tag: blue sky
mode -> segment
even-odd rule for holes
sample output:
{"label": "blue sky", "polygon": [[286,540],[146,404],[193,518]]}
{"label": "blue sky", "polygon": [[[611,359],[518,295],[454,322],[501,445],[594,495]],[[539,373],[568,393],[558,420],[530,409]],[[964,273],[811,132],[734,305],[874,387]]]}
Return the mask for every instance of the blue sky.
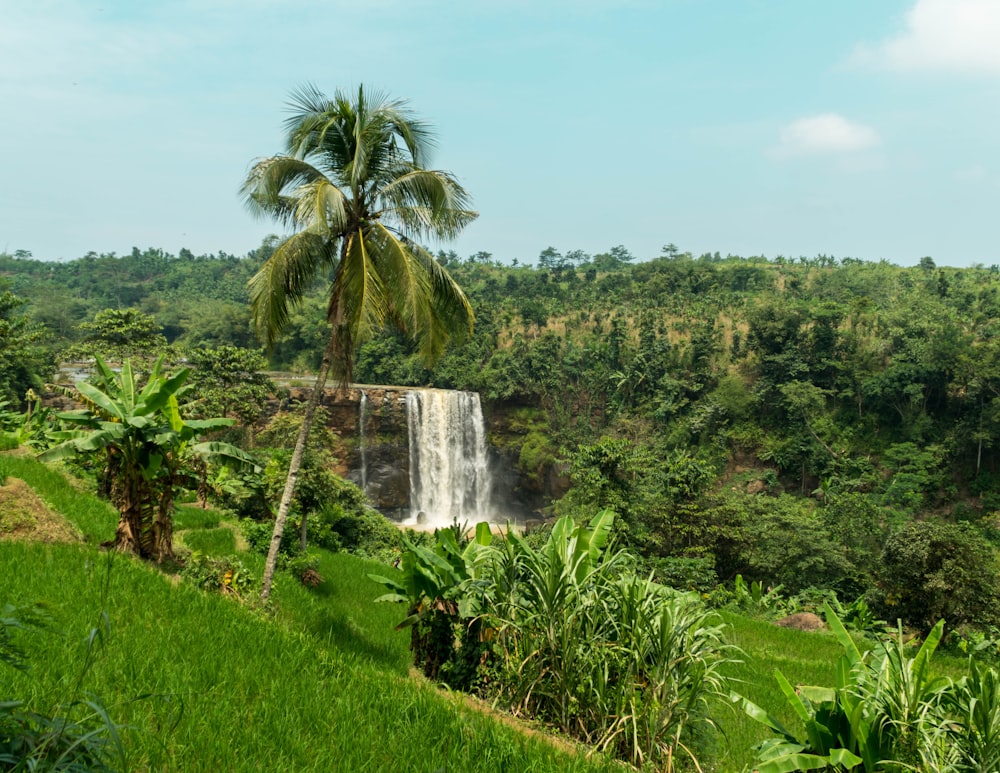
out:
{"label": "blue sky", "polygon": [[596,253],[621,243],[642,260],[656,256],[667,242],[693,253],[850,256],[909,265],[929,254],[941,265],[1000,264],[1000,201],[1000,0],[633,0],[438,1],[434,0],[0,0],[0,250],[26,249],[42,259],[71,259],[90,251],[127,253],[133,246],[242,254],[278,228],[246,214],[236,193],[253,159],[282,152],[285,103],[291,90],[308,82],[329,93],[361,83],[402,98],[436,129],[439,147],[431,165],[454,172],[473,196],[481,217],[449,246],[464,256],[484,249],[504,261],[534,262],[545,246]]}

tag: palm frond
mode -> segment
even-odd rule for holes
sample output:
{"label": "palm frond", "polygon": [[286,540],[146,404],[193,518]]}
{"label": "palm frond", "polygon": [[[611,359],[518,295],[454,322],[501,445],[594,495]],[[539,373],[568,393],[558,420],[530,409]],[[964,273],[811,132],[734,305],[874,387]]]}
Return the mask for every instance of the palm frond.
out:
{"label": "palm frond", "polygon": [[327,180],[326,176],[314,166],[301,159],[289,156],[280,155],[258,160],[251,169],[240,190],[245,206],[257,218],[274,218],[288,225],[294,225],[300,189]]}
{"label": "palm frond", "polygon": [[278,246],[274,253],[248,283],[251,306],[251,317],[256,331],[267,347],[273,346],[287,322],[292,306],[299,302],[320,272],[336,264],[336,253],[333,245],[327,240],[311,232],[305,231],[290,237]]}
{"label": "palm frond", "polygon": [[386,312],[395,326],[405,333],[412,336],[424,323],[431,311],[429,307],[432,291],[428,273],[420,261],[413,254],[408,243],[402,240],[393,232],[381,223],[375,223],[370,230],[370,241],[374,246],[373,251],[378,270],[386,286],[386,295],[390,302]]}
{"label": "palm frond", "polygon": [[286,122],[289,152],[300,159],[322,158],[331,170],[337,170],[338,178],[356,193],[362,190],[368,180],[385,177],[385,171],[400,160],[405,158],[421,167],[434,143],[429,127],[412,114],[404,100],[391,100],[383,92],[364,89],[362,84],[354,95],[338,90],[332,98],[327,98],[312,85],[307,85],[294,92],[289,103],[291,114]]}
{"label": "palm frond", "polygon": [[360,343],[383,326],[388,310],[388,303],[383,280],[369,250],[370,246],[377,250],[378,244],[370,244],[370,240],[359,229],[346,244],[331,293],[328,321],[336,328],[347,326],[352,344]]}
{"label": "palm frond", "polygon": [[378,193],[380,203],[385,207],[385,214],[399,222],[406,234],[417,239],[426,236],[439,239],[451,239],[458,235],[463,228],[478,217],[478,213],[470,209],[471,197],[452,175],[439,170],[409,169],[382,188]]}
{"label": "palm frond", "polygon": [[465,294],[444,268],[423,248],[397,236],[384,225],[377,223],[372,230],[379,233],[385,259],[385,271],[388,296],[395,301],[390,311],[394,322],[411,336],[416,343],[425,362],[432,363],[439,359],[449,343],[463,340],[473,330],[474,312]]}
{"label": "palm frond", "polygon": [[338,239],[348,229],[348,201],[343,192],[326,178],[301,186],[298,190],[295,205],[294,220],[297,226],[326,239]]}

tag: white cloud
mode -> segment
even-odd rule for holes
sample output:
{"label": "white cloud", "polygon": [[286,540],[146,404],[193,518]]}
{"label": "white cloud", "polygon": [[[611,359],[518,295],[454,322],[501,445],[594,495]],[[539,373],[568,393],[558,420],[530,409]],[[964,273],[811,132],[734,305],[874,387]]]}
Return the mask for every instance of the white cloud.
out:
{"label": "white cloud", "polygon": [[779,152],[785,155],[798,155],[857,152],[877,146],[880,142],[879,135],[871,128],[848,120],[839,114],[827,113],[798,119],[781,130]]}
{"label": "white cloud", "polygon": [[918,0],[906,14],[904,29],[897,35],[873,47],[867,46],[859,47],[854,56],[855,61],[896,70],[913,71],[946,71],[992,73],[1000,74],[1000,0]]}
{"label": "white cloud", "polygon": [[957,182],[964,184],[970,184],[984,182],[989,180],[990,176],[989,172],[986,167],[980,164],[976,164],[955,170],[953,177]]}

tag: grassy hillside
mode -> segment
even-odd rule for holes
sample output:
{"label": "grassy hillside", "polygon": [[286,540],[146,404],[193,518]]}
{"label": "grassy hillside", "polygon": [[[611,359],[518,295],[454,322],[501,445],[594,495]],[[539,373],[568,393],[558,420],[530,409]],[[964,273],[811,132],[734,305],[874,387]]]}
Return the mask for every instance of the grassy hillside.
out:
{"label": "grassy hillside", "polygon": [[[114,720],[128,727],[122,734],[129,770],[351,770],[489,771],[606,770],[622,768],[569,751],[566,745],[514,728],[409,675],[408,634],[392,630],[400,615],[399,607],[371,603],[381,591],[366,575],[385,568],[344,554],[320,553],[321,586],[309,590],[284,573],[278,575],[271,614],[265,615],[220,594],[209,593],[124,556],[99,551],[94,544],[110,535],[115,516],[105,503],[71,486],[62,475],[27,458],[0,455],[0,481],[18,477],[76,524],[87,540],[64,545],[0,539],[0,605],[42,602],[52,617],[51,631],[17,633],[17,641],[29,651],[33,670],[23,674],[4,667],[0,700],[21,699],[42,713],[68,713],[68,704],[86,694],[100,697]],[[746,653],[741,664],[730,668],[731,687],[793,724],[772,674],[779,668],[793,684],[831,684],[838,647],[833,637],[790,630],[725,613],[731,640]],[[712,756],[701,760],[705,770],[743,771],[753,762],[752,747],[765,737],[764,730],[728,705],[719,704],[713,713],[723,733],[705,743]],[[177,515],[178,541],[204,554],[233,552],[239,540],[221,514],[183,507]],[[260,576],[260,558],[241,551],[239,558],[254,577]]]}
{"label": "grassy hillside", "polygon": [[[392,631],[399,610],[370,603],[379,590],[365,575],[372,567],[346,556],[325,555],[321,569],[328,581],[310,592],[283,575],[275,588],[276,616],[272,621],[221,595],[206,593],[128,558],[99,551],[89,545],[0,541],[0,560],[5,580],[0,586],[0,604],[44,603],[54,621],[49,632],[18,632],[17,641],[29,651],[33,669],[25,675],[4,667],[2,699],[24,699],[34,711],[65,714],[69,703],[88,693],[101,697],[115,721],[129,726],[124,735],[128,770],[186,770],[393,771],[600,770],[604,767],[510,728],[477,710],[467,709],[433,687],[409,679],[406,635]],[[73,518],[101,505],[28,459],[1,457],[0,476],[27,479],[46,501]],[[90,658],[85,642],[98,632]],[[90,515],[83,515],[76,524],[86,531]]]}

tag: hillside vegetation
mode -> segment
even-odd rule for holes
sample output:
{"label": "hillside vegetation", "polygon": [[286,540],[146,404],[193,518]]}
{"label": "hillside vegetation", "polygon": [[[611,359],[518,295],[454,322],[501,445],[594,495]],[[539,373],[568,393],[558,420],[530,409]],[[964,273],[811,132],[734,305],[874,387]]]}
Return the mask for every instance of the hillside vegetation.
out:
{"label": "hillside vegetation", "polygon": [[[504,450],[518,461],[525,485],[549,491],[551,512],[588,518],[605,507],[618,512],[618,535],[663,581],[705,591],[738,575],[795,593],[811,587],[831,589],[846,601],[864,595],[878,614],[927,630],[939,616],[956,625],[996,626],[994,547],[998,540],[1000,417],[1000,267],[943,268],[927,257],[913,268],[824,256],[797,260],[688,255],[668,244],[661,256],[639,263],[622,246],[597,255],[546,249],[535,266],[506,266],[485,252],[464,259],[443,251],[438,257],[465,290],[476,312],[475,335],[428,371],[404,339],[390,332],[361,346],[354,365],[357,382],[462,388],[481,392],[491,413],[505,416]],[[115,336],[147,341],[147,352],[170,351],[193,362],[222,346],[252,346],[244,285],[278,243],[270,238],[247,257],[175,255],[152,249],[121,256],[92,254],[64,264],[0,255],[0,269],[10,287],[6,314],[22,335],[9,345],[31,369],[8,377],[8,399],[22,401],[26,387],[39,384],[60,352],[115,351]],[[271,368],[313,370],[324,345],[322,282],[292,313],[286,335],[268,355]],[[259,414],[259,394],[215,404],[251,424]],[[569,490],[544,488],[559,475],[569,475]],[[236,368],[247,385],[257,358]]]}
{"label": "hillside vegetation", "polygon": [[[365,574],[377,566],[346,555],[323,554],[320,568],[328,580],[310,591],[286,574],[277,581],[273,612],[254,611],[238,601],[240,581],[221,594],[198,589],[203,576],[166,576],[134,559],[98,550],[94,544],[114,528],[116,516],[106,503],[71,488],[61,476],[29,459],[0,456],[0,480],[24,479],[45,501],[60,508],[84,533],[87,544],[42,543],[29,539],[0,539],[0,562],[4,567],[0,609],[43,607],[45,627],[11,632],[14,642],[25,651],[30,671],[18,672],[0,662],[3,701],[15,698],[40,715],[70,716],[89,732],[106,726],[104,717],[118,725],[122,748],[107,755],[114,770],[192,771],[265,769],[277,771],[518,770],[603,770],[603,764],[516,730],[409,677],[405,635],[393,631],[396,609],[371,603],[379,589]],[[178,516],[179,540],[214,530],[204,513],[181,511]],[[240,552],[245,571],[259,574],[262,557]],[[5,770],[4,723],[0,711],[0,768]]]}
{"label": "hillside vegetation", "polygon": [[[429,371],[403,338],[387,332],[356,351],[355,377],[362,381],[475,389],[506,426],[496,443],[517,460],[527,486],[565,476],[568,486],[548,489],[553,527],[490,542],[488,529],[471,540],[462,528],[405,538],[365,505],[363,492],[334,475],[336,443],[321,419],[306,447],[273,601],[262,603],[254,590],[301,412],[291,405],[266,413],[266,366],[310,370],[324,339],[321,291],[306,296],[269,360],[234,333],[249,322],[241,286],[275,246],[270,240],[249,257],[141,254],[89,257],[59,266],[0,255],[9,288],[3,291],[3,442],[65,460],[82,481],[73,490],[56,470],[24,457],[0,456],[8,501],[2,531],[14,538],[47,533],[50,543],[3,541],[16,580],[4,592],[4,652],[47,664],[15,677],[14,696],[39,714],[4,708],[21,727],[65,715],[103,744],[94,753],[117,769],[236,768],[248,756],[276,769],[357,769],[391,769],[424,738],[417,769],[589,769],[612,765],[494,723],[484,712],[442,702],[432,686],[411,683],[407,666],[639,765],[724,770],[878,767],[881,758],[943,770],[990,769],[999,680],[991,668],[934,661],[959,680],[942,680],[926,668],[937,646],[996,658],[998,498],[994,441],[1000,429],[1000,377],[993,331],[1000,271],[938,269],[929,258],[913,269],[826,258],[794,262],[677,253],[634,265],[623,247],[595,256],[545,250],[537,267],[503,266],[489,256],[437,256],[466,290],[478,316],[475,334]],[[95,410],[72,417],[77,435],[36,397],[54,361],[96,355],[127,364],[76,390]],[[111,541],[128,552],[120,518],[141,507],[151,520],[134,522],[140,548],[151,532],[166,541],[154,555],[167,576],[95,545]],[[837,637],[783,631],[732,613],[772,620],[787,613],[824,612]],[[392,633],[403,610],[371,603],[379,592],[369,573],[405,604],[404,634]],[[34,600],[47,604],[66,639],[36,629]],[[886,620],[899,620],[918,636],[912,646],[885,636]],[[115,301],[86,271],[115,272]],[[401,575],[362,560],[401,558]],[[75,300],[56,316],[50,302],[62,293]],[[58,529],[52,510],[67,515],[77,528]],[[840,623],[869,636],[861,650]],[[204,746],[206,725],[227,741]],[[137,477],[123,489],[125,459]]]}

